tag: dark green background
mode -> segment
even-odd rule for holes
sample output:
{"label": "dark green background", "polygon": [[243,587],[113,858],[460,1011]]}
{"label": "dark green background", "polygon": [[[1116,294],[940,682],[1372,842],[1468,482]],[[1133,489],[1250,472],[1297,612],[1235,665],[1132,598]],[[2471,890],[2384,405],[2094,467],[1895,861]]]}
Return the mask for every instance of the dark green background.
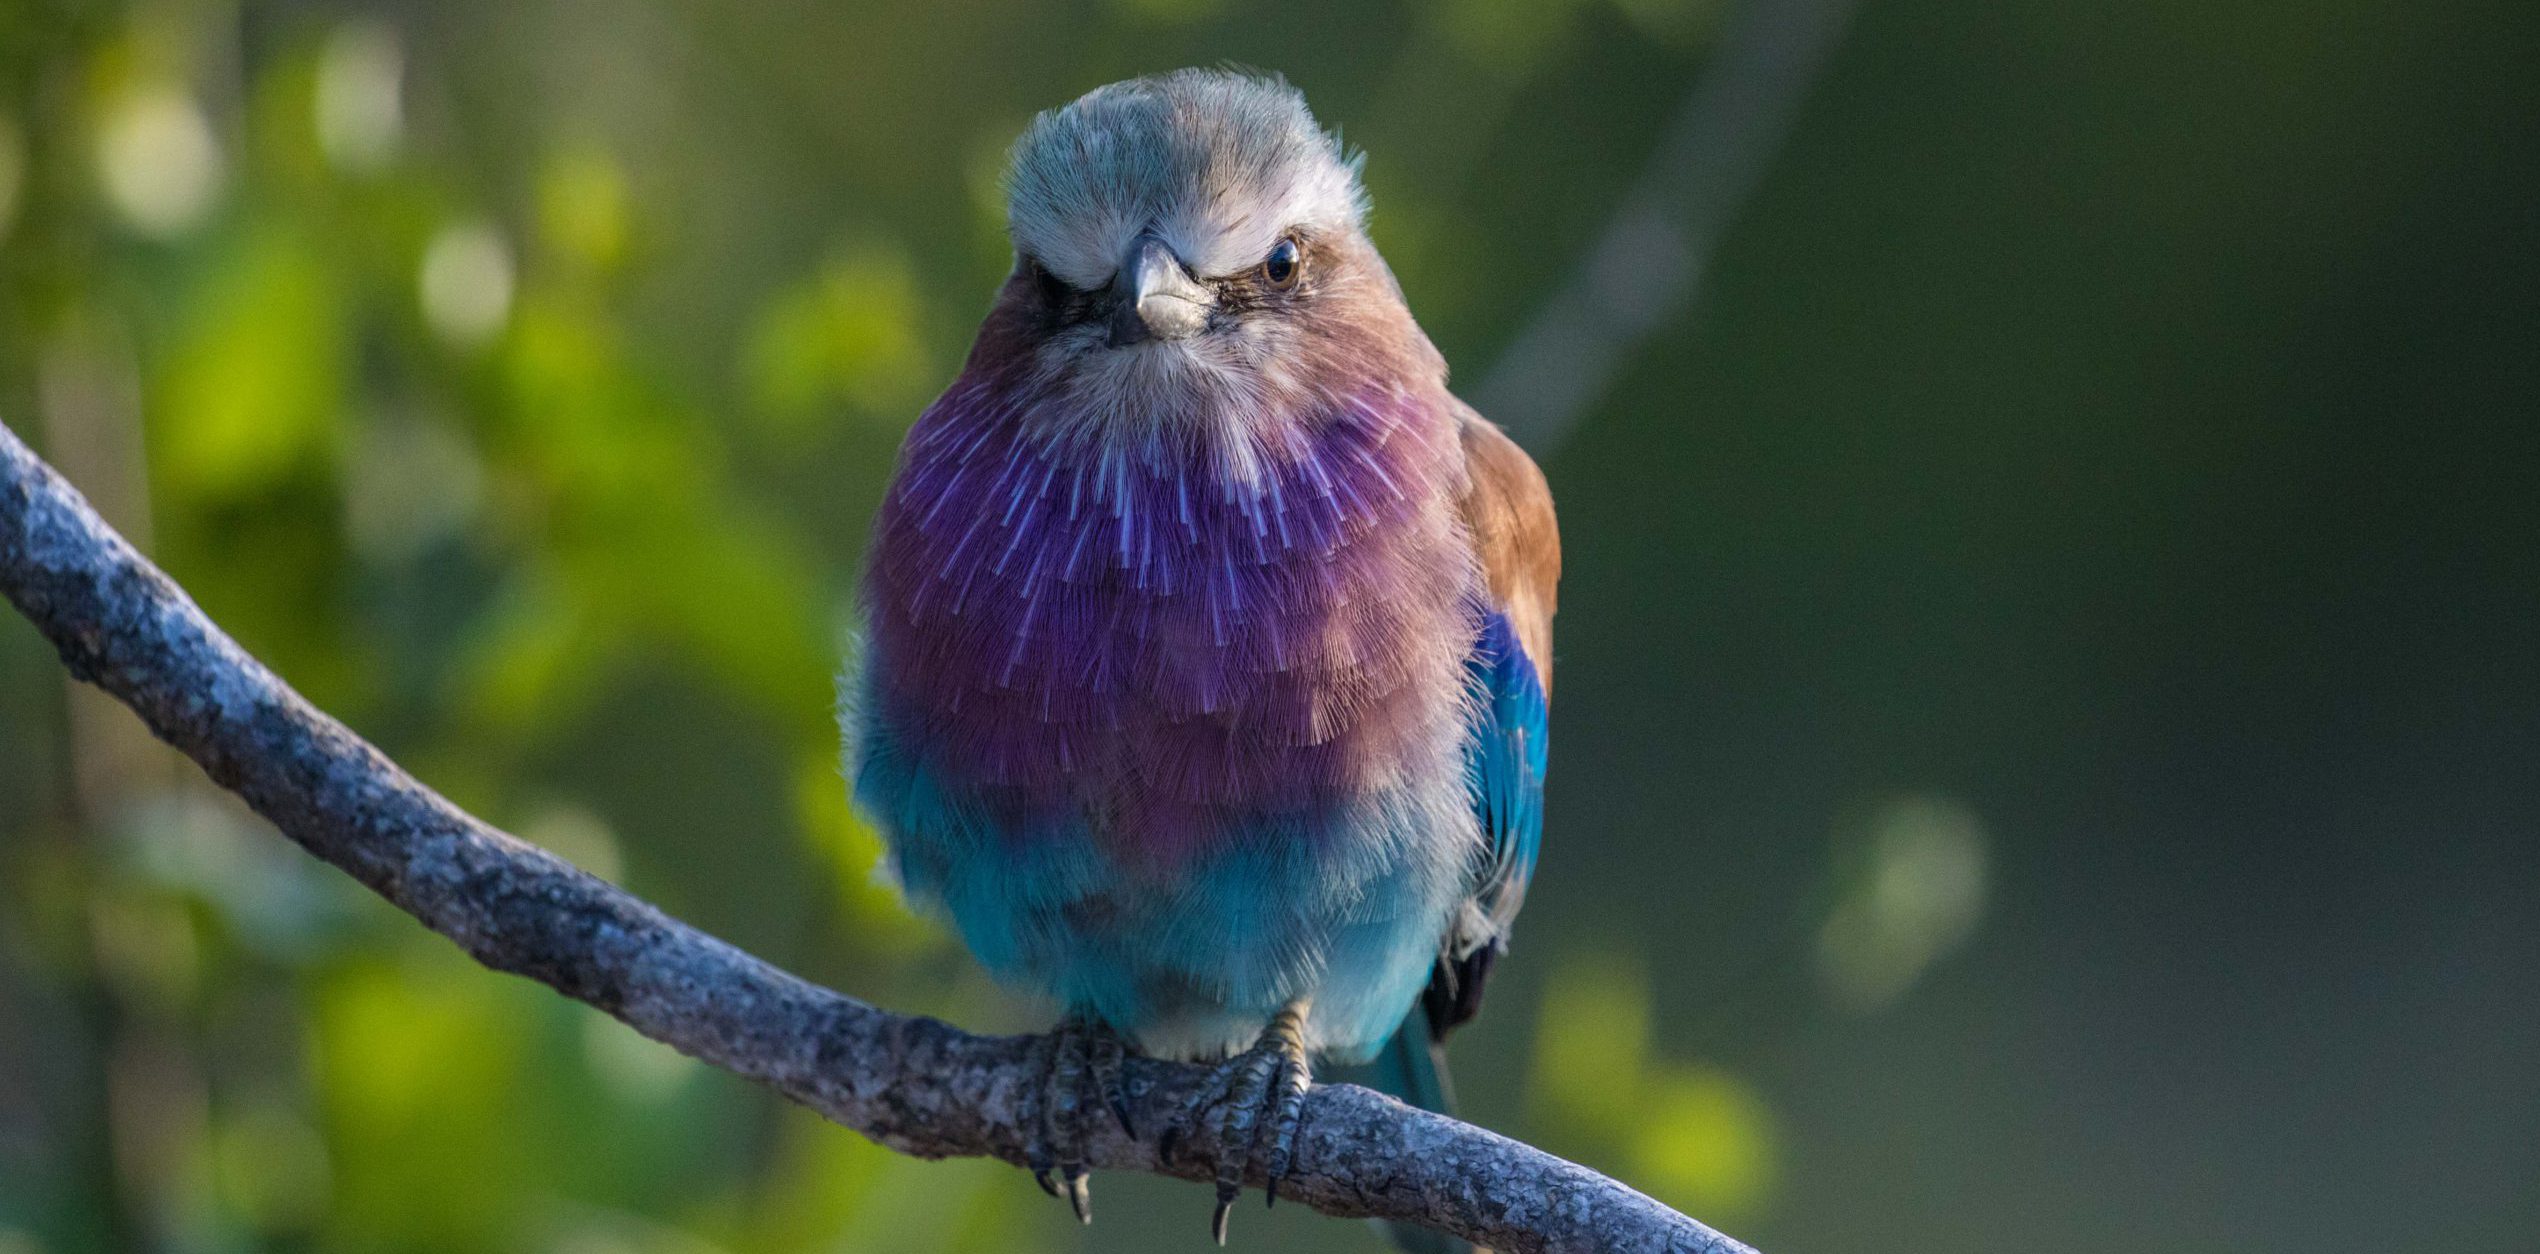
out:
{"label": "dark green background", "polygon": [[[1859,9],[1699,287],[1545,460],[1567,548],[1549,842],[1515,957],[1455,1055],[1470,1116],[1601,1167],[1776,1251],[2532,1250],[2540,1231],[2540,258],[2540,22],[2527,2],[1869,3]],[[61,462],[255,652],[466,805],[604,869],[690,920],[849,992],[991,1028],[1033,1023],[867,878],[874,843],[839,802],[828,708],[856,554],[899,433],[953,370],[1006,260],[992,183],[998,154],[1032,112],[1126,74],[1224,59],[1283,70],[1368,157],[1376,238],[1460,379],[1477,381],[1602,232],[1728,28],[1718,0],[834,5],[497,0],[376,5],[0,0],[0,310],[0,418]],[[35,633],[0,614],[0,1250],[860,1251],[1199,1248],[1201,1190],[1104,1176],[1085,1231],[1004,1167],[902,1161],[456,954],[299,857],[67,689]],[[114,191],[106,151],[153,99],[205,124],[218,179],[194,209],[154,224]],[[482,339],[452,334],[417,302],[423,258],[467,222],[511,258],[513,296]],[[402,125],[370,161],[320,142],[320,101],[366,46],[402,74]],[[1236,1216],[1245,1248],[1374,1248],[1363,1228],[1287,1209]],[[1891,964],[1865,994],[1844,957]]]}

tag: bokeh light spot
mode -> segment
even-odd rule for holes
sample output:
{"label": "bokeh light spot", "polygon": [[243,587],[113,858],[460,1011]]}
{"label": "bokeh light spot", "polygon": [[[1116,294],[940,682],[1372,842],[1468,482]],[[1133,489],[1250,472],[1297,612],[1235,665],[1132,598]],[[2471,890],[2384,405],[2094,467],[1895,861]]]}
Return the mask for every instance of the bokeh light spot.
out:
{"label": "bokeh light spot", "polygon": [[1982,912],[1987,880],[1986,836],[1981,822],[1964,806],[1942,797],[1914,796],[1887,802],[1873,811],[1859,832],[1840,837],[1840,843],[1856,849],[1838,901],[1819,933],[1818,968],[1827,996],[1839,1006],[1865,1014],[1893,1004],[1936,961],[1959,946],[1972,931]]}
{"label": "bokeh light spot", "polygon": [[656,1042],[598,1011],[581,1013],[583,1053],[592,1072],[621,1098],[654,1104],[674,1096],[702,1065],[666,1045]]}
{"label": "bokeh light spot", "polygon": [[502,330],[510,316],[516,274],[512,251],[499,233],[482,222],[452,224],[436,234],[425,250],[419,274],[419,292],[424,317],[437,333],[455,344],[472,347],[483,344]]}
{"label": "bokeh light spot", "polygon": [[199,224],[216,201],[224,176],[223,155],[210,123],[192,97],[173,87],[156,86],[121,94],[107,106],[97,137],[97,164],[108,200],[132,229],[153,238],[172,238]]}
{"label": "bokeh light spot", "polygon": [[1632,1123],[1636,1117],[1639,1081],[1648,1064],[1649,994],[1646,982],[1635,962],[1611,955],[1567,960],[1549,984],[1539,1015],[1531,1099],[1537,1114],[1556,1126],[1591,1133]]}
{"label": "bokeh light spot", "polygon": [[315,125],[322,150],[338,168],[355,172],[376,171],[394,157],[404,133],[403,52],[395,30],[374,22],[354,22],[338,27],[328,39],[319,60],[314,101]]}
{"label": "bokeh light spot", "polygon": [[585,806],[557,800],[543,805],[517,827],[521,837],[599,878],[617,883],[623,876],[623,864],[620,840],[605,820]]}
{"label": "bokeh light spot", "polygon": [[1770,1108],[1751,1087],[1730,1074],[1708,1067],[1685,1067],[1661,1077],[1642,1098],[1642,1117],[1630,1145],[1635,1178],[1643,1187],[1685,1211],[1727,1222],[1754,1213],[1768,1196],[1775,1176],[1776,1138]]}

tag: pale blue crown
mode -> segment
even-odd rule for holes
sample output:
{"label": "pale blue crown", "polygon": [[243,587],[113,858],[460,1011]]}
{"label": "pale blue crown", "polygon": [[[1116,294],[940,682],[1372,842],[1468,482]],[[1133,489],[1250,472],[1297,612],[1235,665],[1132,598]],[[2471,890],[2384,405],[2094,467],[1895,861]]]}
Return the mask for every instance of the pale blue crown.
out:
{"label": "pale blue crown", "polygon": [[1220,70],[1187,69],[1100,87],[1068,105],[1039,115],[1014,148],[1008,179],[1010,232],[1018,249],[1070,284],[1092,289],[1106,283],[1134,238],[1151,229],[1198,275],[1232,274],[1253,267],[1286,231],[1333,232],[1358,230],[1366,212],[1356,159],[1316,123],[1300,93],[1280,79]]}

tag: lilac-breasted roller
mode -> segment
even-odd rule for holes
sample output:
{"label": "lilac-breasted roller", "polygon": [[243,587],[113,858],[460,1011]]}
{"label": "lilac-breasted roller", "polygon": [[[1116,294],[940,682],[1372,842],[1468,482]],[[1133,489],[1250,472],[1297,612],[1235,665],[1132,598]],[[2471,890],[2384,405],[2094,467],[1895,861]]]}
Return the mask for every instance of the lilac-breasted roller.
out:
{"label": "lilac-breasted roller", "polygon": [[1035,120],[1013,150],[1007,186],[1014,261],[959,376],[912,428],[876,527],[863,594],[868,637],[846,701],[854,797],[887,838],[890,865],[912,901],[940,909],[992,974],[1059,1002],[1038,1177],[1086,1211],[1081,1115],[1101,1098],[1127,1123],[1118,1080],[1121,1050],[1223,1062],[1213,1101],[1187,1115],[1179,1140],[1216,1156],[1217,1230],[1254,1156],[1274,1183],[1285,1170],[1311,1060],[1364,1064],[1405,1098],[1440,1105],[1435,1043],[1471,1015],[1523,897],[1538,849],[1558,546],[1549,490],[1530,458],[1447,389],[1447,371],[1367,235],[1357,164],[1283,81],[1188,69],[1100,88]]}

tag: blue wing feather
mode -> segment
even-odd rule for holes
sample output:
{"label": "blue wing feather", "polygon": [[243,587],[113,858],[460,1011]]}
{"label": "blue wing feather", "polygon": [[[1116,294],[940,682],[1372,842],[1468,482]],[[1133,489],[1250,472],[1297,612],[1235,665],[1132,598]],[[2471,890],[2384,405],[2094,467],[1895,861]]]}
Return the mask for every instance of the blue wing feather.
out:
{"label": "blue wing feather", "polygon": [[1507,614],[1489,614],[1468,664],[1468,675],[1482,697],[1467,766],[1468,781],[1490,857],[1476,885],[1476,903],[1504,931],[1531,876],[1540,846],[1544,784],[1548,763],[1548,705],[1539,670],[1526,653]]}
{"label": "blue wing feather", "polygon": [[1423,1000],[1430,1031],[1437,1038],[1476,1015],[1484,986],[1521,904],[1538,856],[1541,835],[1543,787],[1548,763],[1548,704],[1540,673],[1506,613],[1487,612],[1466,670],[1474,695],[1472,736],[1466,762],[1467,783],[1482,837],[1472,866],[1466,903],[1442,943],[1437,967]]}

